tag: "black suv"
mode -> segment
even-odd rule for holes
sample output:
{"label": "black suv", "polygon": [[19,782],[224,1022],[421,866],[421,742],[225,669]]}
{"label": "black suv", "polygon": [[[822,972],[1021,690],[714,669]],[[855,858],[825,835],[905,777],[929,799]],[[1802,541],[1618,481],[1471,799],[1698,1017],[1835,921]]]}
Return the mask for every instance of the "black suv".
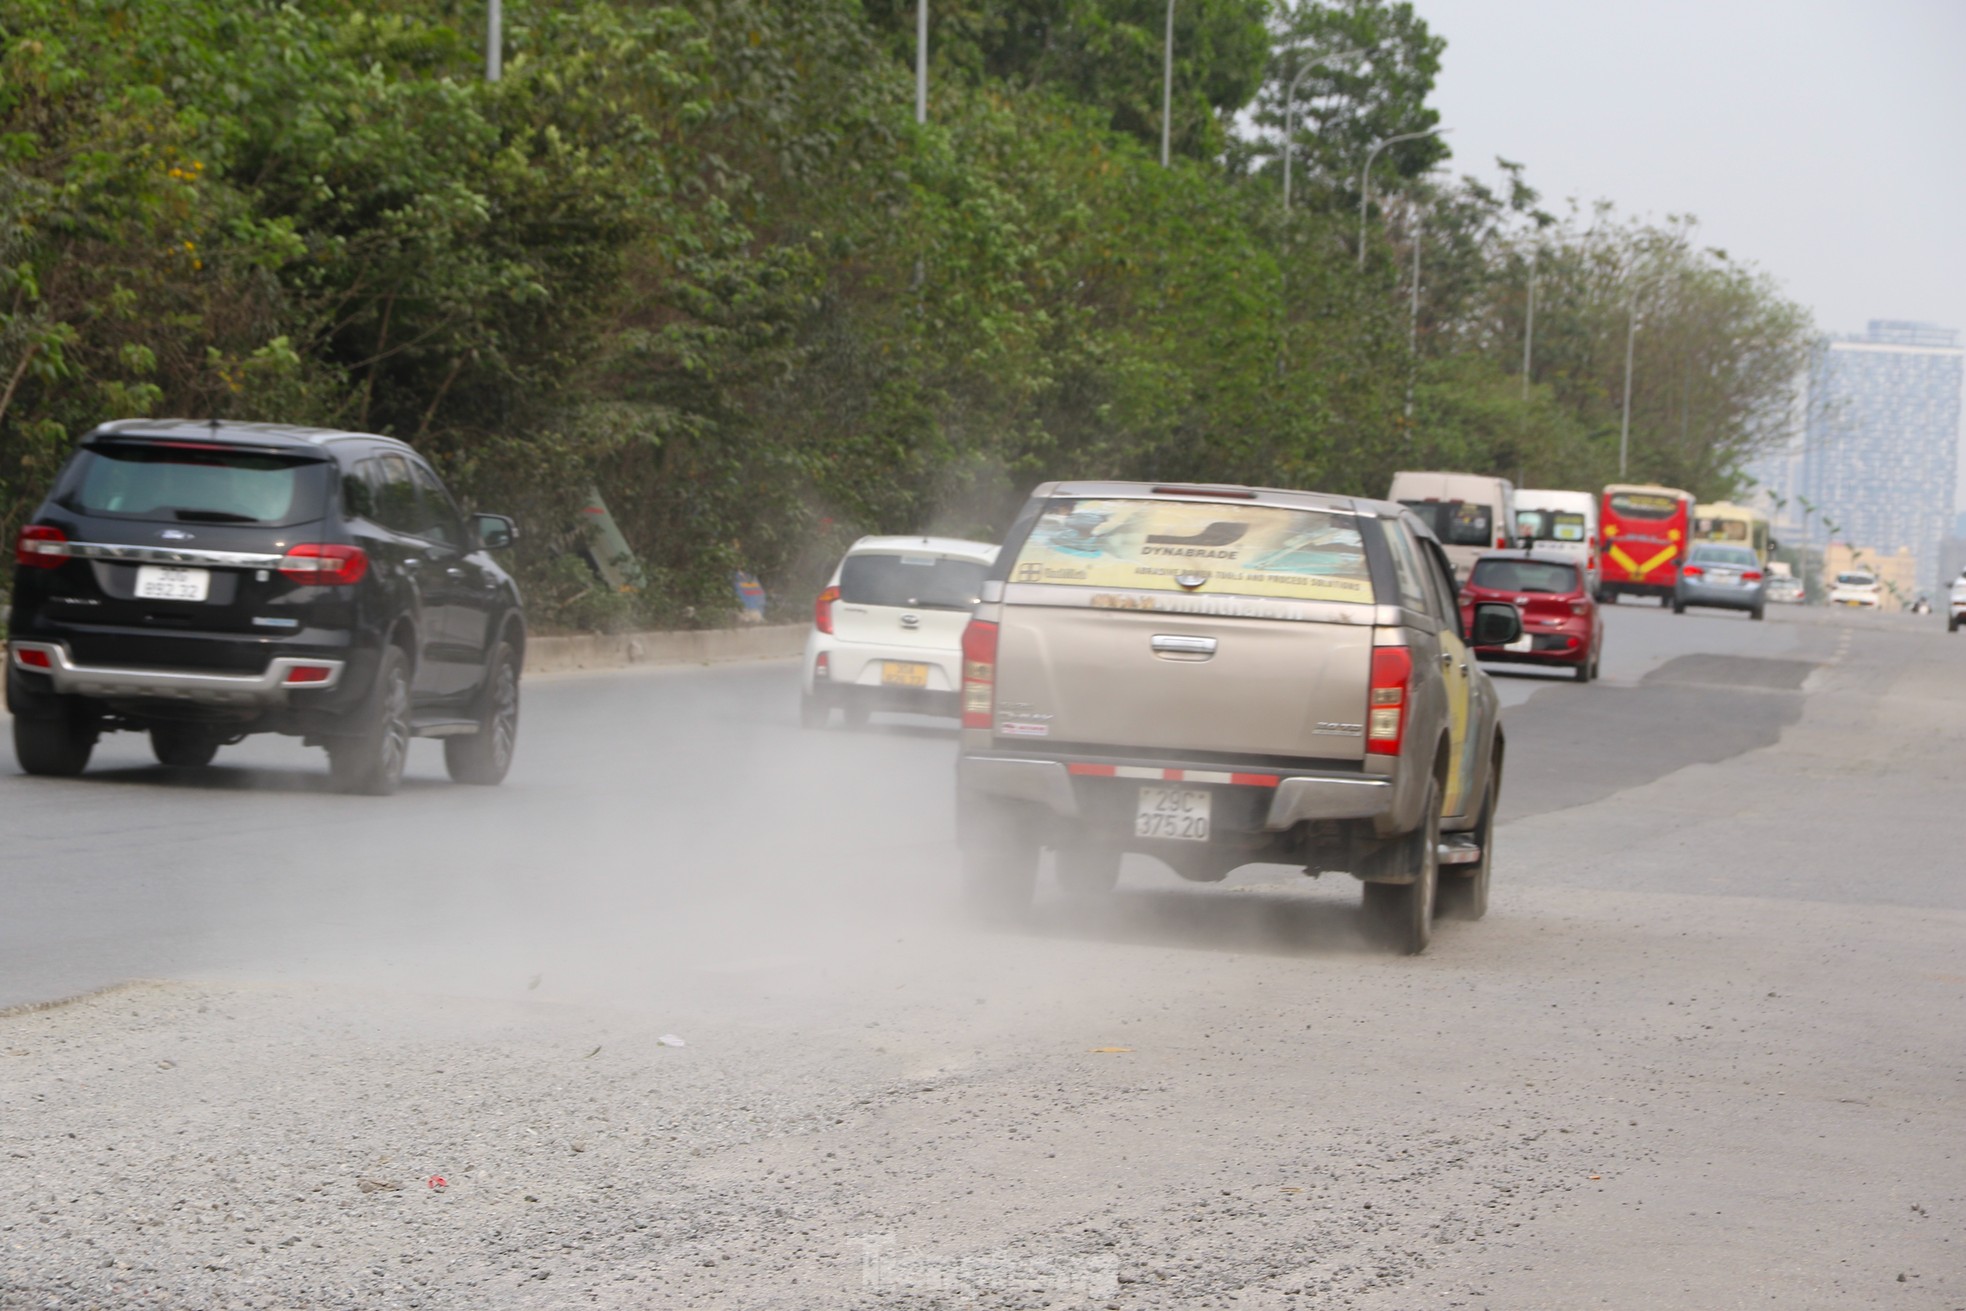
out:
{"label": "black suv", "polygon": [[412,736],[443,737],[448,771],[458,782],[496,784],[507,774],[515,745],[526,630],[517,586],[485,552],[512,545],[516,526],[502,515],[463,516],[431,468],[407,444],[381,436],[256,423],[124,420],[86,435],[17,541],[6,690],[18,763],[29,774],[74,775],[84,770],[99,734],[116,728],[148,732],[160,763],[187,768],[207,765],[220,747],[262,731],[294,735],[327,749],[334,779],[343,790],[380,795],[396,790]]}

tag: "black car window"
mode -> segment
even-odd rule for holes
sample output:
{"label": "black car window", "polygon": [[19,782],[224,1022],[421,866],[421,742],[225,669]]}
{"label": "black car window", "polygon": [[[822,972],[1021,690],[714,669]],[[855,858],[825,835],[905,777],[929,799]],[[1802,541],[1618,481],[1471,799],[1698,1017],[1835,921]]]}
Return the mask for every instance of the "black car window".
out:
{"label": "black car window", "polygon": [[1407,529],[1396,521],[1383,518],[1377,521],[1385,537],[1393,563],[1402,605],[1417,612],[1426,613],[1430,609],[1427,589],[1423,581],[1422,568]]}
{"label": "black car window", "polygon": [[1440,541],[1450,545],[1485,546],[1489,544],[1493,529],[1492,507],[1478,503],[1459,501],[1402,501],[1401,503],[1421,518]]}
{"label": "black car window", "polygon": [[968,610],[977,602],[988,567],[985,563],[939,556],[931,553],[905,553],[867,552],[848,555],[842,563],[840,582],[841,600],[847,603],[915,608]]}
{"label": "black car window", "polygon": [[1495,590],[1528,593],[1568,594],[1578,590],[1577,570],[1569,564],[1517,559],[1487,558],[1476,562],[1470,581],[1473,586]]}
{"label": "black car window", "polygon": [[387,454],[368,461],[375,494],[375,521],[394,532],[413,535],[418,531],[420,514],[415,486],[408,462],[399,455]]}
{"label": "black car window", "polygon": [[326,510],[330,465],[317,457],[231,448],[219,443],[113,441],[83,448],[67,470],[53,499],[75,513],[112,518],[193,523],[287,526],[319,519]]}
{"label": "black car window", "polygon": [[453,546],[461,547],[464,541],[460,516],[448,493],[432,471],[420,463],[411,463],[419,495],[421,527],[417,530],[417,535]]}

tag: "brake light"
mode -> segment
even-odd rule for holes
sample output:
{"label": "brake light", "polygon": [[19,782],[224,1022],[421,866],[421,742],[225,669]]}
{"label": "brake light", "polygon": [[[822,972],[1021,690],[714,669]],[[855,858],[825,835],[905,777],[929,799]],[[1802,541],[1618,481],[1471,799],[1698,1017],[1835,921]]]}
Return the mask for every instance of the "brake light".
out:
{"label": "brake light", "polygon": [[1743,580],[1750,583],[1754,583],[1762,581],[1764,575],[1759,571],[1745,571],[1742,576]]}
{"label": "brake light", "polygon": [[16,656],[19,664],[23,667],[46,670],[52,670],[51,657],[46,650],[28,647],[16,649]]}
{"label": "brake light", "polygon": [[68,539],[59,529],[41,525],[27,525],[18,532],[16,546],[16,560],[19,567],[49,569],[57,569],[71,557]]}
{"label": "brake light", "polygon": [[962,636],[963,680],[962,728],[991,729],[994,697],[994,667],[997,653],[999,626],[995,622],[971,619]]}
{"label": "brake light", "polygon": [[1705,571],[1702,567],[1695,565],[1687,565],[1682,568],[1682,574],[1689,577],[1702,575]]}
{"label": "brake light", "polygon": [[832,606],[840,597],[840,588],[829,586],[818,595],[814,604],[814,624],[818,632],[829,635],[834,632]]}
{"label": "brake light", "polygon": [[1508,543],[1506,537],[1502,535],[1498,534],[1495,544],[1496,550],[1507,549]]}
{"label": "brake light", "polygon": [[289,669],[284,681],[287,685],[322,683],[329,681],[334,673],[333,667],[320,665],[295,665]]}
{"label": "brake light", "polygon": [[1378,647],[1373,650],[1367,726],[1367,751],[1371,754],[1397,755],[1403,742],[1404,715],[1412,674],[1412,656],[1406,647]]}
{"label": "brake light", "polygon": [[304,585],[350,585],[358,582],[367,574],[368,558],[363,548],[344,544],[301,543],[289,548],[277,567],[282,575],[291,581]]}

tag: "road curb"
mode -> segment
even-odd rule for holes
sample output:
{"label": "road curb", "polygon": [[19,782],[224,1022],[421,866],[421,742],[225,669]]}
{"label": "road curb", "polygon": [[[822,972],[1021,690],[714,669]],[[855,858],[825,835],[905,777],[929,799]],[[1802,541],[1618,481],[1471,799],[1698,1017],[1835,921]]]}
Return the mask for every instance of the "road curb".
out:
{"label": "road curb", "polygon": [[809,625],[789,624],[727,629],[637,632],[623,634],[534,637],[527,641],[525,671],[528,675],[671,664],[700,663],[792,657],[801,653]]}

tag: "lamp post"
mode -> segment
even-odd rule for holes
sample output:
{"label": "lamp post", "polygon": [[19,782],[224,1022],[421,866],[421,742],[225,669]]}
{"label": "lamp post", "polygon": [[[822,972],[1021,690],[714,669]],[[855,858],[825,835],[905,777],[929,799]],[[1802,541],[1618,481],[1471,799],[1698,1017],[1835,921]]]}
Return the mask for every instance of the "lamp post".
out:
{"label": "lamp post", "polygon": [[1166,11],[1164,42],[1164,73],[1161,148],[1161,164],[1163,168],[1169,167],[1170,157],[1172,53],[1175,0],[1168,0]]}
{"label": "lamp post", "polygon": [[1535,308],[1536,270],[1539,247],[1532,247],[1529,262],[1527,289],[1527,301],[1523,350],[1522,379],[1522,395],[1524,402],[1529,399],[1531,380],[1531,356]]}
{"label": "lamp post", "polygon": [[1294,107],[1296,91],[1303,78],[1321,66],[1340,61],[1353,61],[1370,53],[1363,48],[1355,48],[1324,56],[1318,56],[1303,66],[1290,82],[1286,94],[1286,116],[1283,143],[1283,209],[1287,213],[1290,206],[1292,160],[1294,153]]}
{"label": "lamp post", "polygon": [[1379,152],[1388,146],[1429,136],[1447,135],[1452,128],[1431,128],[1423,131],[1399,134],[1376,141],[1369,149],[1361,173],[1361,203],[1360,232],[1358,248],[1358,264],[1361,269],[1364,265],[1367,216],[1369,205],[1370,169]]}
{"label": "lamp post", "polygon": [[1623,399],[1619,453],[1619,477],[1621,482],[1626,478],[1628,453],[1636,324],[1636,307],[1637,291],[1635,286],[1628,301],[1628,328],[1623,387]]}
{"label": "lamp post", "polygon": [[925,124],[927,117],[928,47],[928,0],[917,0],[916,118],[917,124]]}
{"label": "lamp post", "polygon": [[502,0],[488,0],[486,48],[485,55],[485,80],[493,82],[500,81],[502,70]]}

